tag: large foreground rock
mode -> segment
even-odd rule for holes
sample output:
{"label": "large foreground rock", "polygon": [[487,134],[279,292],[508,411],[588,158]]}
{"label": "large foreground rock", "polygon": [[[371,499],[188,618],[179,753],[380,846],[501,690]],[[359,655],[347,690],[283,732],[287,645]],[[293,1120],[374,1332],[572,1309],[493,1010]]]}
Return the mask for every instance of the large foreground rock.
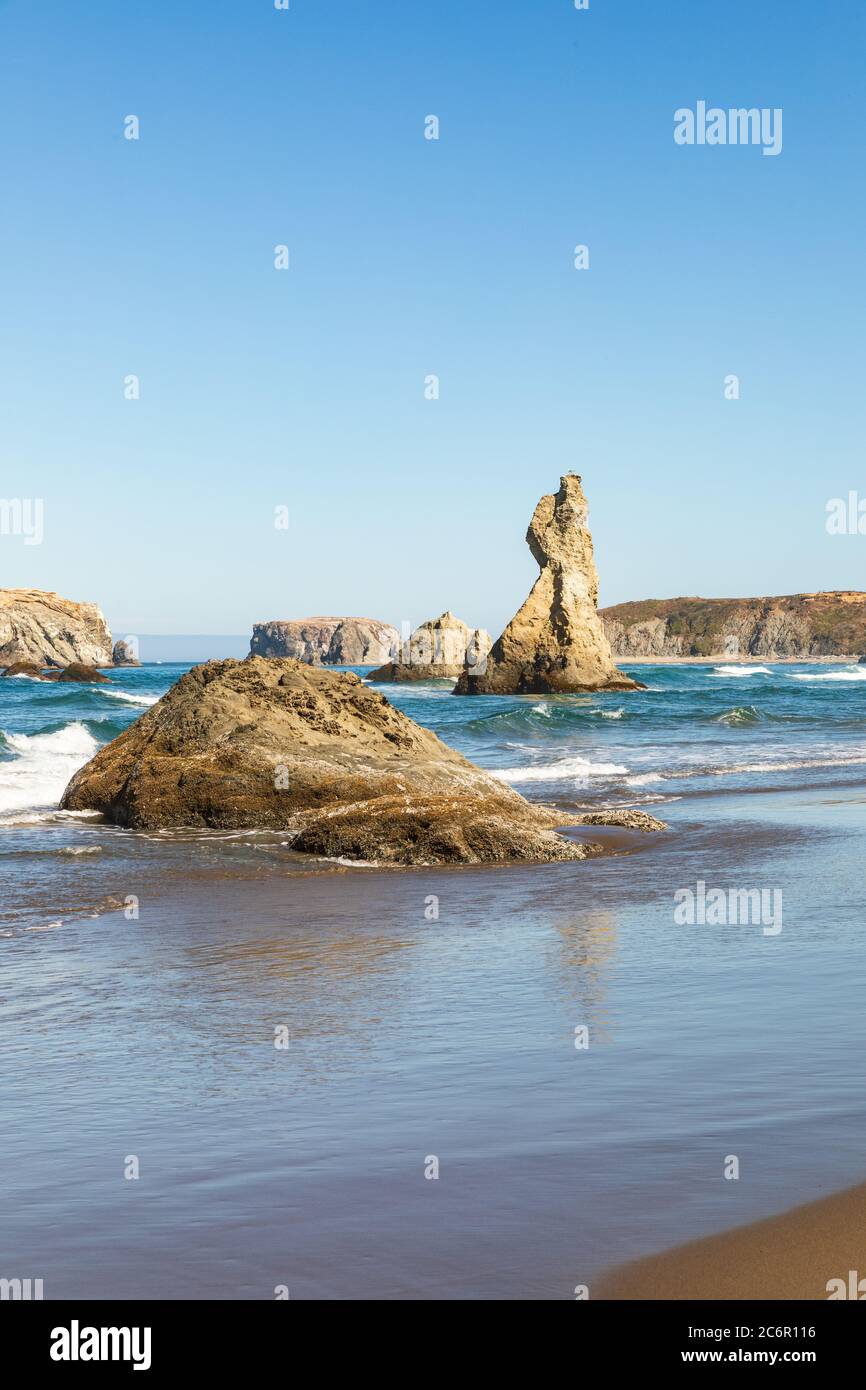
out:
{"label": "large foreground rock", "polygon": [[[193,824],[224,828],[275,828],[298,834],[302,848],[333,855],[356,854],[362,842],[366,853],[395,862],[512,858],[579,858],[584,850],[552,834],[553,815],[535,809],[407,718],[353,674],[343,676],[292,661],[252,657],[245,661],[210,662],[187,673],[160,701],[78,773],[62,798],[64,809],[100,811],[116,824],[149,829]],[[492,825],[485,842],[454,828],[458,804],[470,825],[489,815]]]}
{"label": "large foreground rock", "polygon": [[369,673],[367,678],[372,681],[389,682],[406,682],[459,677],[466,669],[475,674],[483,673],[492,643],[489,633],[482,629],[473,629],[448,610],[438,618],[429,620],[419,626],[400,650],[398,660],[386,664]]}
{"label": "large foreground rock", "polygon": [[64,810],[97,810],[118,825],[146,829],[201,825],[224,829],[271,828],[286,831],[297,849],[311,853],[403,864],[420,863],[582,859],[595,850],[557,835],[554,827],[582,819],[532,805],[406,717],[352,673],[342,675],[288,660],[253,658],[211,662],[191,670],[155,705],[76,774],[61,800]]}
{"label": "large foreground rock", "polygon": [[289,657],[310,664],[345,665],[378,665],[391,659],[399,647],[400,635],[394,626],[374,619],[343,617],[316,617],[293,621],[274,621],[255,625],[250,646],[250,654],[271,658]]}
{"label": "large foreground rock", "polygon": [[563,476],[559,493],[542,497],[535,509],[526,539],[541,571],[528,597],[492,648],[483,674],[463,673],[455,688],[455,694],[530,694],[559,692],[637,689],[639,685],[617,669],[597,610],[598,580],[588,522],[588,507],[578,474]]}
{"label": "large foreground rock", "polygon": [[75,661],[95,667],[111,665],[112,639],[104,616],[96,604],[71,602],[52,592],[25,589],[2,589],[0,593],[0,668],[30,661],[40,667],[57,666],[66,667]]}

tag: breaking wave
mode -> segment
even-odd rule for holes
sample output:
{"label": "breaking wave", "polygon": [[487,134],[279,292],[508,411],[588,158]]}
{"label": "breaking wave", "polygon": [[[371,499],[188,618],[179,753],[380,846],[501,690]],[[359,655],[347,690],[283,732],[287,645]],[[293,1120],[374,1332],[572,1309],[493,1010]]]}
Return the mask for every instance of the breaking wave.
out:
{"label": "breaking wave", "polygon": [[76,721],[51,732],[29,735],[2,732],[4,759],[0,763],[0,819],[8,820],[15,813],[55,808],[66,786],[76,771],[94,756],[100,744],[83,722]]}
{"label": "breaking wave", "polygon": [[843,670],[824,672],[806,672],[790,673],[793,679],[805,681],[866,681],[866,666],[849,666]]}
{"label": "breaking wave", "polygon": [[583,782],[586,778],[624,775],[629,771],[625,766],[613,763],[593,763],[589,759],[579,756],[573,756],[542,765],[501,769],[490,769],[494,776],[511,783],[567,781],[577,779]]}
{"label": "breaking wave", "polygon": [[742,677],[756,675],[765,675],[769,676],[774,673],[765,666],[722,665],[714,668],[713,675],[721,677]]}
{"label": "breaking wave", "polygon": [[160,697],[155,695],[139,694],[121,690],[112,690],[100,689],[99,694],[111,698],[124,701],[134,705],[149,707],[157,703]]}

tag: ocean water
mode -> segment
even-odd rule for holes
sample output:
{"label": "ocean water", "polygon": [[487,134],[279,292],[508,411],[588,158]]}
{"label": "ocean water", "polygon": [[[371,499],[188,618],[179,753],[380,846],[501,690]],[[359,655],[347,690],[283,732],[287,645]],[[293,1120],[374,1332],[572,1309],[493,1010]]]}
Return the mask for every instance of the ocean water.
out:
{"label": "ocean water", "polygon": [[[186,667],[163,665],[115,672],[110,686],[76,687],[0,678],[0,1028],[4,1201],[0,1210],[0,1277],[43,1277],[46,1297],[269,1298],[284,1284],[294,1298],[567,1298],[613,1263],[774,1212],[865,1178],[866,1100],[862,1059],[866,666],[645,666],[630,668],[648,690],[597,696],[455,699],[448,683],[385,689],[396,705],[528,796],[564,807],[644,806],[669,823],[665,835],[612,837],[609,857],[560,865],[389,870],[341,867],[292,854],[279,834],[130,833],[55,809],[71,773],[161,695]],[[698,886],[780,893],[781,929],[769,935],[759,921],[679,923],[674,895]]]}

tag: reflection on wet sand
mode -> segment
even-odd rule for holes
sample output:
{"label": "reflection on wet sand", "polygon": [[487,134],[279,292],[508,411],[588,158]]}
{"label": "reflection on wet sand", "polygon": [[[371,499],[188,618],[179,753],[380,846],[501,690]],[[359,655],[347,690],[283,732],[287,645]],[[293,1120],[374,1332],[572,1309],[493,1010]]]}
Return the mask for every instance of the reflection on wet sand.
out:
{"label": "reflection on wet sand", "polygon": [[592,1041],[610,1041],[612,1036],[611,1023],[606,1007],[609,974],[618,949],[617,920],[615,913],[604,909],[577,911],[573,909],[559,920],[558,915],[552,917],[551,924],[554,934],[546,949],[547,961],[564,996],[575,1001],[575,1025],[584,1024],[590,1028]]}

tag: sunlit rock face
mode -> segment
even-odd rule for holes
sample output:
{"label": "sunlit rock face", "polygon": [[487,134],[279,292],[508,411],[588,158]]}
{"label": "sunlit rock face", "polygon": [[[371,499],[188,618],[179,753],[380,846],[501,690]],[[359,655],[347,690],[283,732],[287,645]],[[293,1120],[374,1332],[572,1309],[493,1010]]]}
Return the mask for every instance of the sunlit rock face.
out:
{"label": "sunlit rock face", "polygon": [[641,687],[617,669],[597,608],[598,580],[588,522],[588,507],[579,475],[569,474],[562,478],[559,492],[540,498],[526,534],[529,547],[541,571],[526,601],[491,648],[483,673],[464,672],[458,681],[454,694],[534,694],[605,690],[633,690]]}

